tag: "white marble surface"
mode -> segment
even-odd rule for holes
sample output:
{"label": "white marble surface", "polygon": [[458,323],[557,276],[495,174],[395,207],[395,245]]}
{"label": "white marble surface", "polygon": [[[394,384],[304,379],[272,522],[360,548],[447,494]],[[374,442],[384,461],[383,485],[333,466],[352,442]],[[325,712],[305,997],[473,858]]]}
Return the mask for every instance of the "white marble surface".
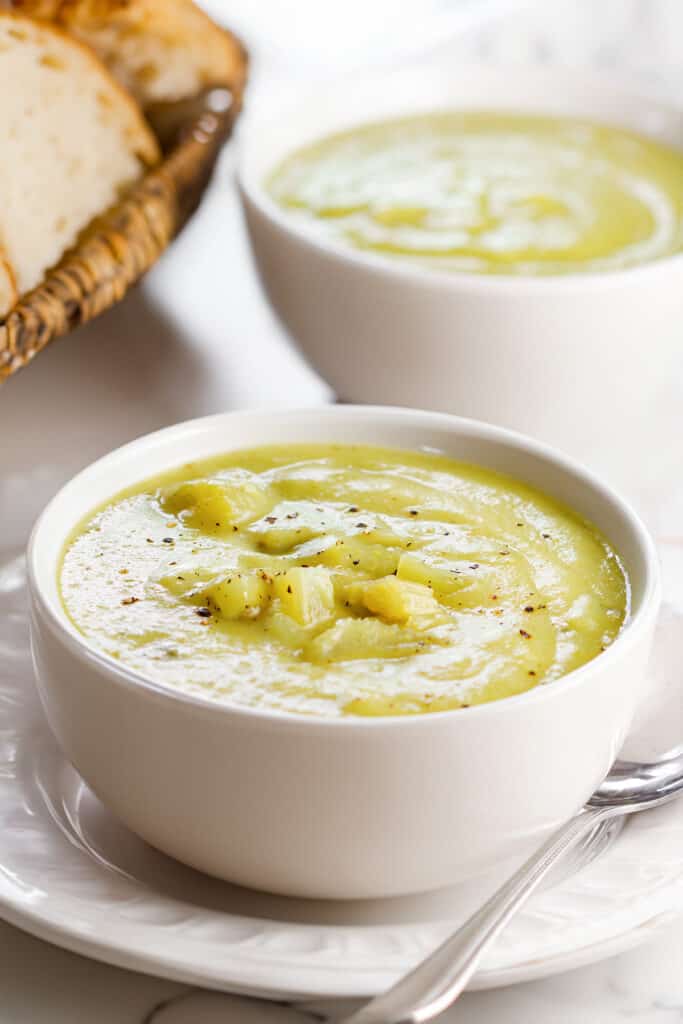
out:
{"label": "white marble surface", "polygon": [[[232,407],[279,402],[310,404],[328,400],[328,391],[288,345],[261,298],[249,260],[234,198],[229,155],[201,212],[145,284],[123,306],[54,348],[4,388],[0,400],[0,556],[21,550],[34,516],[64,478],[105,450],[148,429],[195,415]],[[0,923],[0,1024],[202,1024],[267,1021],[271,1016],[263,1007],[99,965],[43,943]],[[454,55],[488,59],[558,61],[630,66],[642,78],[664,78],[683,95],[683,4],[676,0],[535,0],[500,18],[496,24],[440,48]],[[503,990],[466,995],[446,1018],[478,1024],[610,1024],[629,1020],[635,1024],[672,1024],[683,1019],[683,921],[641,949],[560,977]],[[683,614],[683,475],[666,483],[666,501],[657,494],[640,495],[662,544],[669,603]]]}
{"label": "white marble surface", "polygon": [[[245,1014],[251,1002],[215,993],[209,993],[104,966],[51,947],[4,924],[0,925],[0,1021],[4,1024],[152,1024],[251,1024],[252,1017]],[[678,1024],[683,1018],[683,922],[663,933],[654,943],[591,967],[580,969],[555,978],[487,992],[466,994],[442,1020],[475,1024],[661,1024]],[[269,1016],[260,1005],[254,1005],[253,1024],[271,1024]],[[295,1024],[298,1015],[289,1022],[285,1016],[281,1024]]]}

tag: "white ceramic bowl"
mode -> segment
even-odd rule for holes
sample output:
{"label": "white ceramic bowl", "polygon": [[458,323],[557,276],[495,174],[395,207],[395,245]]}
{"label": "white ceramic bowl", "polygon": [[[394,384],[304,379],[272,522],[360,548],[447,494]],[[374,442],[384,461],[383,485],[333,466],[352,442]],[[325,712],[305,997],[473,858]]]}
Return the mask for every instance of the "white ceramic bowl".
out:
{"label": "white ceramic bowl", "polygon": [[626,485],[632,481],[635,465],[666,446],[669,432],[679,429],[683,367],[683,255],[621,271],[541,278],[492,276],[440,271],[366,252],[323,237],[310,225],[282,210],[265,191],[264,178],[286,154],[312,139],[364,122],[438,109],[495,109],[575,116],[620,124],[666,142],[683,145],[683,111],[599,75],[562,69],[470,67],[459,65],[448,68],[414,70],[340,82],[310,91],[294,108],[262,113],[246,123],[239,172],[240,189],[256,263],[272,305],[314,365],[344,400],[430,408],[484,420],[526,432],[560,447]]}
{"label": "white ceramic bowl", "polygon": [[[581,467],[537,443],[499,429],[441,414],[389,408],[332,407],[300,411],[238,412],[189,422],[143,437],[96,462],[67,484],[47,507],[35,527],[28,553],[32,614],[32,642],[39,689],[50,724],[65,753],[95,792],[130,828],[158,848],[202,870],[243,885],[286,894],[315,897],[374,897],[432,889],[484,872],[527,849],[580,806],[610,766],[628,730],[641,695],[659,599],[657,558],[649,536],[628,506]],[[631,583],[633,612],[622,633],[606,652],[566,678],[523,695],[468,709],[411,717],[374,719],[328,719],[219,704],[154,684],[90,646],[69,621],[60,602],[57,581],[62,548],[76,522],[118,491],[186,461],[261,443],[322,442],[368,443],[416,449],[427,447],[516,476],[571,505],[601,528],[622,557]]]}

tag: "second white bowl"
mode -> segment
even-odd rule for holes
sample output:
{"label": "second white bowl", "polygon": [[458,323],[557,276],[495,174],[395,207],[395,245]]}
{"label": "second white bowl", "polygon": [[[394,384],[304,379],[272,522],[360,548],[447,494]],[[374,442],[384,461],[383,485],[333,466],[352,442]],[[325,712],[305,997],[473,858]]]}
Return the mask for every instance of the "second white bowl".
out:
{"label": "second white bowl", "polygon": [[285,155],[309,141],[361,123],[440,109],[490,109],[573,116],[619,124],[673,145],[683,145],[683,113],[621,82],[584,72],[561,69],[458,67],[388,73],[366,79],[350,78],[311,92],[292,109],[263,113],[246,124],[239,175],[242,200],[257,265],[272,305],[312,363],[345,401],[410,405],[474,417],[528,433],[560,447],[628,486],[634,479],[636,455],[663,451],[671,431],[679,428],[683,364],[680,325],[683,320],[683,255],[620,271],[547,278],[487,276],[429,269],[328,240],[276,204],[264,186],[267,175]]}

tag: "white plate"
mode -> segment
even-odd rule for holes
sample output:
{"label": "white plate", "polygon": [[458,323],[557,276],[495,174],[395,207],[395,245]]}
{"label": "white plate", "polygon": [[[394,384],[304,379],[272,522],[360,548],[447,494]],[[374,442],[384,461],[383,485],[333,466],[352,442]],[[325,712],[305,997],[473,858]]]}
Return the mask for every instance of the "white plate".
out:
{"label": "white plate", "polygon": [[[380,902],[339,904],[289,900],[241,890],[205,877],[166,858],[125,830],[96,800],[55,746],[38,705],[30,662],[23,559],[16,558],[0,570],[0,915],[19,927],[71,950],[124,967],[223,990],[268,996],[309,997],[369,995],[385,987],[437,944],[482,894],[472,887],[416,898]],[[633,820],[599,858],[537,897],[509,926],[474,981],[474,988],[493,987],[535,978],[578,966],[638,944],[683,909],[683,801]],[[680,732],[680,696],[667,679],[681,618],[670,610],[660,628],[657,696],[650,703],[651,719],[669,702],[668,714],[659,717],[670,731],[670,737],[656,736],[646,722],[640,746],[660,749]]]}

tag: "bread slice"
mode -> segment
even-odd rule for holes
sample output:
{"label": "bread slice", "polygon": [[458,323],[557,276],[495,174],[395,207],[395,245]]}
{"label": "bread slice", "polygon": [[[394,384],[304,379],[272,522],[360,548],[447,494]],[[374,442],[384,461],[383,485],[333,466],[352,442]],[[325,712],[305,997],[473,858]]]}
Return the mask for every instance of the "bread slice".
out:
{"label": "bread slice", "polygon": [[247,68],[245,54],[239,42],[232,34],[218,26],[190,0],[0,0],[0,6],[5,5],[37,18],[53,21],[93,48],[123,86],[145,107],[157,102],[189,98],[208,86],[219,84],[242,88]]}
{"label": "bread slice", "polygon": [[[157,142],[136,104],[114,80],[89,49],[56,28],[20,16],[0,13],[0,116],[2,145],[0,151],[0,249],[14,276],[19,295],[34,287],[46,272],[76,240],[80,230],[105,209],[159,157]],[[0,316],[12,305],[12,289],[5,284],[0,291]]]}

